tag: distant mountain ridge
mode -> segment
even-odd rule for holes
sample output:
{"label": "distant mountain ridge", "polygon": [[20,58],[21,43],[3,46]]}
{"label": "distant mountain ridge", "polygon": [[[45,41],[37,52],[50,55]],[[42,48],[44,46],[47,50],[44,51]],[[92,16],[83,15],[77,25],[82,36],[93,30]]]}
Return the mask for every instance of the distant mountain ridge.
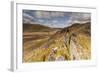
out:
{"label": "distant mountain ridge", "polygon": [[39,24],[30,24],[24,23],[23,26],[23,31],[26,32],[33,32],[44,31],[42,32],[48,31],[46,32],[57,30],[62,29],[60,28],[53,28]]}

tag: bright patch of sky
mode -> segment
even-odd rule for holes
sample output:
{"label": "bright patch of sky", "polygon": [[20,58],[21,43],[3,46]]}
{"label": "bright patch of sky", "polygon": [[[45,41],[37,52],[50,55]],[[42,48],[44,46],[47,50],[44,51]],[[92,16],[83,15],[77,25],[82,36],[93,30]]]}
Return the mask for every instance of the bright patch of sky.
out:
{"label": "bright patch of sky", "polygon": [[37,24],[44,25],[50,27],[57,28],[61,28],[69,26],[74,23],[87,22],[91,20],[91,14],[90,13],[86,13],[80,12],[81,13],[77,12],[62,12],[58,11],[60,12],[56,11],[43,11],[29,10],[23,10],[23,23],[33,24]]}

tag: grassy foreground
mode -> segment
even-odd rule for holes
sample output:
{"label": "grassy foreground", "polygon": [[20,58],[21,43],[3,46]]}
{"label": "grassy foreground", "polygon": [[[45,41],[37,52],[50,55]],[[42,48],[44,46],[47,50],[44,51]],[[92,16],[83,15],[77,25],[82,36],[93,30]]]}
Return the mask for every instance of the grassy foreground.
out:
{"label": "grassy foreground", "polygon": [[[25,24],[23,32],[23,62],[35,62],[52,61],[57,61],[78,60],[86,60],[91,59],[91,23],[89,22],[85,23],[79,23],[71,24],[73,25],[65,28],[59,29],[51,28],[44,26],[46,27],[39,25],[40,26],[34,25],[36,26],[32,25],[29,25]],[[28,29],[27,27],[28,25]]]}

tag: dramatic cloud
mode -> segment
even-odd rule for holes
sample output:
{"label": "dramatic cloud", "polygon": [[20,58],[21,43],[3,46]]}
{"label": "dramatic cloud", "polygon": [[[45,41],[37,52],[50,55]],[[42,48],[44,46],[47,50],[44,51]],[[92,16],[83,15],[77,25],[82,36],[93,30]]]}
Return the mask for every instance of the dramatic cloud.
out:
{"label": "dramatic cloud", "polygon": [[82,13],[74,12],[76,13],[72,12],[74,13],[70,14],[70,19],[65,23],[70,25],[72,24],[75,23],[82,23],[91,21],[91,14],[89,13]]}
{"label": "dramatic cloud", "polygon": [[34,24],[35,23],[47,26],[52,27],[58,28],[56,27],[61,28],[66,27],[72,24],[73,23],[77,23],[90,21],[91,19],[91,14],[89,13],[85,13],[79,12],[81,13],[77,12],[61,12],[47,11],[42,11],[28,10],[24,10],[23,13],[23,23],[29,23]]}
{"label": "dramatic cloud", "polygon": [[64,14],[66,13],[62,12],[56,12],[44,11],[36,11],[34,12],[36,16],[36,18],[44,18],[49,19],[55,17],[64,17]]}
{"label": "dramatic cloud", "polygon": [[78,22],[85,21],[89,21],[90,19],[90,14],[88,13],[72,13],[70,17],[70,20],[75,21],[80,21]]}
{"label": "dramatic cloud", "polygon": [[36,18],[43,18],[50,19],[51,15],[50,17],[50,12],[43,11],[45,12],[41,11],[35,11]]}

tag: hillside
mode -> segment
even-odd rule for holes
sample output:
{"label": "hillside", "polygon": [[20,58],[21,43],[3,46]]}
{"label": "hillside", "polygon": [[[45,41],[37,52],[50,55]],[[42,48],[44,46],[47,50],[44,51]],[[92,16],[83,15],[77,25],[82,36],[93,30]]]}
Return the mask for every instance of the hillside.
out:
{"label": "hillside", "polygon": [[[37,38],[37,40],[33,39],[30,40],[24,43],[24,55],[23,62],[30,62],[45,61],[60,61],[67,60],[65,61],[70,60],[86,60],[91,59],[91,23],[89,22],[85,23],[76,23],[71,25],[71,26],[63,28],[63,29],[53,31],[53,33],[51,34],[48,34],[46,37],[42,38]],[[43,30],[46,29],[44,30],[49,30],[50,33],[52,32],[50,28],[44,27],[43,26]],[[34,29],[36,30],[35,27]],[[30,25],[29,27],[31,27]],[[34,31],[33,29],[32,31]]]}
{"label": "hillside", "polygon": [[46,32],[53,31],[56,30],[47,26],[45,26],[38,24],[28,24],[24,23],[23,26],[23,32],[40,32],[38,31]]}
{"label": "hillside", "polygon": [[91,33],[90,24],[89,22],[87,23],[82,24],[76,23],[69,27],[67,27],[58,32],[52,36],[52,41],[50,38],[50,44],[49,48],[55,48],[56,46],[57,50],[56,55],[59,54],[57,55],[63,56],[64,60],[81,60],[90,59],[91,57]]}

